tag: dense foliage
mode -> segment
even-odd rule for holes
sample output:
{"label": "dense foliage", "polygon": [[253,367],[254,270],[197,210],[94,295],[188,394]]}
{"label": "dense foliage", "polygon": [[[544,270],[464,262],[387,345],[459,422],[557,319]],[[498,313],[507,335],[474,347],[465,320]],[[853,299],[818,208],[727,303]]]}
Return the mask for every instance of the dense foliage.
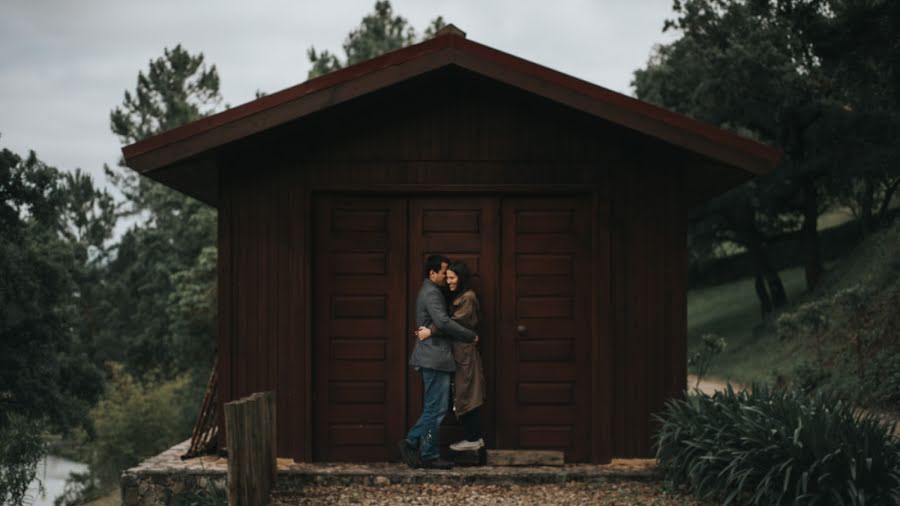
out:
{"label": "dense foliage", "polygon": [[[119,208],[120,215],[137,221],[119,240],[116,257],[110,262],[106,275],[109,295],[118,302],[111,309],[105,329],[120,338],[127,335],[126,344],[108,358],[125,364],[128,370],[140,375],[152,369],[161,369],[171,376],[193,370],[208,372],[211,365],[214,339],[215,307],[215,257],[216,213],[211,207],[120,166],[115,169],[107,168],[107,175],[126,198]],[[123,103],[111,112],[111,129],[123,144],[129,144],[213,113],[222,100],[219,90],[219,77],[215,66],[206,66],[203,54],[192,54],[180,46],[164,50],[163,56],[151,61],[146,72],[139,72],[135,92],[125,92]],[[185,313],[193,314],[191,324],[186,324],[182,318]]]}
{"label": "dense foliage", "polygon": [[[108,379],[105,394],[90,412],[91,425],[81,439],[85,449],[83,457],[90,465],[89,473],[73,476],[64,502],[74,504],[115,487],[121,471],[189,436],[214,356],[216,288],[215,209],[128,170],[121,166],[105,170],[110,180],[125,197],[124,202],[96,201],[92,208],[104,211],[98,216],[90,216],[71,241],[86,243],[90,265],[80,289],[76,346],[94,367],[107,370]],[[111,129],[124,144],[131,143],[212,113],[221,101],[217,68],[205,64],[203,54],[193,55],[179,45],[150,62],[147,72],[139,72],[135,92],[126,92],[123,103],[111,112]],[[119,219],[131,220],[132,225],[111,245],[111,230]],[[89,227],[98,222],[106,225],[102,234]]]}
{"label": "dense foliage", "polygon": [[100,394],[103,382],[102,373],[80,350],[72,331],[80,325],[78,310],[82,307],[80,282],[89,264],[80,242],[68,237],[84,213],[70,212],[85,195],[96,193],[79,173],[67,176],[41,162],[33,152],[25,159],[5,149],[0,152],[0,502],[20,502],[46,448],[38,439],[44,429],[64,433],[75,427],[89,427],[88,411]]}
{"label": "dense foliage", "polygon": [[[212,362],[215,318],[215,212],[205,205],[123,169],[107,172],[127,200],[117,203],[109,193],[96,187],[92,178],[79,170],[63,173],[41,162],[33,152],[25,159],[5,149],[0,154],[0,438],[4,443],[0,472],[0,502],[18,503],[46,447],[15,436],[26,425],[38,439],[44,431],[65,434],[77,429],[96,445],[92,452],[102,457],[92,460],[92,475],[82,480],[86,484],[113,485],[121,467],[186,437]],[[111,114],[112,129],[127,143],[203,116],[218,102],[218,75],[204,65],[202,55],[193,56],[179,46],[151,62],[147,75],[139,73],[137,91]],[[144,379],[151,371],[161,378],[147,385],[178,381],[178,404],[154,413],[165,417],[165,424],[147,424],[147,418],[126,425],[121,419],[109,419],[112,405],[141,401],[141,397],[113,396],[120,375],[129,373]],[[112,234],[120,217],[132,219],[132,227],[115,242]],[[128,371],[104,374],[108,360],[124,363]],[[103,392],[107,374],[113,379],[100,411],[94,407]],[[155,409],[148,403],[143,412]]]}
{"label": "dense foliage", "polygon": [[64,239],[62,233],[67,225],[63,212],[75,193],[59,171],[42,163],[33,152],[24,160],[6,149],[0,152],[0,243],[0,406],[0,429],[9,415],[18,414],[34,420],[46,418],[52,427],[61,430],[84,423],[87,411],[100,392],[102,381],[99,371],[83,360],[74,348],[70,329],[78,321],[79,295],[75,278],[82,268],[76,245]]}
{"label": "dense foliage", "polygon": [[900,505],[900,441],[892,435],[892,426],[873,415],[858,413],[852,405],[821,394],[812,397],[796,391],[773,390],[757,384],[749,391],[736,392],[732,389],[710,396],[700,393],[683,400],[671,400],[658,418],[657,455],[660,468],[668,479],[677,484],[687,485],[696,496],[726,504],[869,504]]}
{"label": "dense foliage", "polygon": [[895,63],[900,55],[895,34],[900,22],[900,9],[894,1],[849,2],[832,0],[674,0],[674,19],[667,21],[664,29],[678,31],[682,36],[670,44],[658,46],[645,68],[636,71],[633,83],[637,97],[771,144],[783,150],[785,160],[773,174],[751,181],[712,201],[692,214],[690,245],[693,262],[711,257],[723,241],[741,246],[752,261],[755,287],[763,316],[787,305],[787,297],[769,247],[774,243],[796,237],[801,239],[807,287],[814,290],[824,270],[819,233],[819,216],[838,205],[856,211],[863,235],[882,224],[900,182],[900,147],[894,142],[900,129],[900,83]]}

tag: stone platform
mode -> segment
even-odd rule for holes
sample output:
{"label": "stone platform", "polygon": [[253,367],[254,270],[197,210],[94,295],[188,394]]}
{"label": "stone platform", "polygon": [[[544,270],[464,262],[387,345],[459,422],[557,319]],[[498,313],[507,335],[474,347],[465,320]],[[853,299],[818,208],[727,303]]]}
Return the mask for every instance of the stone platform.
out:
{"label": "stone platform", "polygon": [[[528,467],[484,466],[458,467],[451,470],[435,470],[411,469],[399,463],[349,464],[325,463],[297,463],[290,459],[278,459],[278,476],[276,488],[280,492],[299,490],[305,485],[348,485],[431,484],[545,484],[556,483],[628,480],[648,480],[654,477],[655,461],[646,459],[624,460],[615,459],[609,465],[569,464],[561,466]],[[182,461],[180,457],[189,448],[189,441],[185,441],[123,473],[121,480],[122,505],[166,505],[178,496],[191,494],[211,486],[224,489],[226,485],[227,459],[215,456],[206,456]]]}

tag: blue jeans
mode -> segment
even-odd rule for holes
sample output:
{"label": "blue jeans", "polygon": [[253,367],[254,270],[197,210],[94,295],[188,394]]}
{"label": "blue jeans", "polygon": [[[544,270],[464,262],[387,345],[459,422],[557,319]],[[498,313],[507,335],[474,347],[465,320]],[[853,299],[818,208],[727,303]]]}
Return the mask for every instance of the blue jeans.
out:
{"label": "blue jeans", "polygon": [[440,440],[440,425],[448,409],[450,377],[453,373],[426,368],[420,368],[424,386],[424,404],[422,413],[415,425],[411,428],[406,437],[406,441],[414,448],[418,448],[421,460],[426,461],[435,459],[440,456],[439,448]]}

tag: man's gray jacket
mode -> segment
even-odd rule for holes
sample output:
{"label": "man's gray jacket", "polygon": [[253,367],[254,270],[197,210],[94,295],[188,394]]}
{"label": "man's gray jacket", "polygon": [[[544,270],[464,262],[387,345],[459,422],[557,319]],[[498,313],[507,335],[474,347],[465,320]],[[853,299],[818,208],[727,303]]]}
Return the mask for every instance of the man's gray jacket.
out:
{"label": "man's gray jacket", "polygon": [[418,368],[427,368],[450,372],[455,370],[455,362],[452,354],[450,338],[471,343],[476,336],[475,332],[464,327],[449,317],[445,300],[440,288],[428,279],[425,279],[418,293],[416,304],[416,327],[435,325],[442,336],[433,336],[423,341],[417,340],[409,362],[411,366]]}

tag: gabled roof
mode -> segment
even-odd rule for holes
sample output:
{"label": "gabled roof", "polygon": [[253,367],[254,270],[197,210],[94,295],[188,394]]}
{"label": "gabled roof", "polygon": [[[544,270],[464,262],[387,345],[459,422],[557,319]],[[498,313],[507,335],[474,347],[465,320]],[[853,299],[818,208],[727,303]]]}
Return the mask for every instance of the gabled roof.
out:
{"label": "gabled roof", "polygon": [[451,25],[431,39],[325,75],[127,146],[122,149],[127,166],[145,174],[176,164],[223,145],[440,68],[453,65],[510,85],[586,113],[697,153],[724,164],[742,169],[752,175],[761,175],[773,169],[782,155],[774,148],[576,78],[466,39],[465,34]]}

